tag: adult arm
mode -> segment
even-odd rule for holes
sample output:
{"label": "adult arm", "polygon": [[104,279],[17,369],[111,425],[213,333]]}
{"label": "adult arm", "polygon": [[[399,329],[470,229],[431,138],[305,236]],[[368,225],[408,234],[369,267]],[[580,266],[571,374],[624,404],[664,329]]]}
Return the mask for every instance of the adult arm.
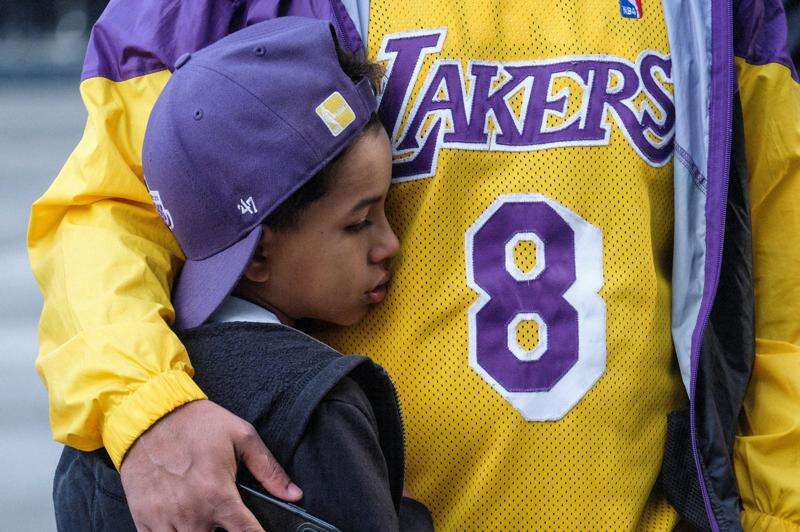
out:
{"label": "adult arm", "polygon": [[[184,258],[178,245],[157,214],[143,181],[140,152],[150,109],[171,75],[167,66],[175,53],[201,44],[200,33],[210,40],[223,36],[200,21],[202,3],[150,2],[139,3],[112,2],[91,33],[80,90],[88,115],[83,137],[46,193],[33,205],[28,236],[30,263],[44,296],[37,368],[48,389],[53,437],[82,451],[105,447],[117,468],[134,440],[165,414],[190,401],[206,397],[191,379],[192,371],[186,351],[168,326],[175,316],[169,299],[172,281]],[[193,20],[197,26],[190,36],[177,20]],[[220,12],[205,15],[223,17]]]}
{"label": "adult arm", "polygon": [[746,395],[734,452],[736,475],[744,506],[743,523],[746,530],[800,530],[800,83],[786,51],[786,25],[780,0],[756,0],[740,3],[736,19],[737,41],[736,48],[739,88],[743,108],[752,218],[756,307],[756,352],[752,376]]}
{"label": "adult arm", "polygon": [[338,0],[268,0],[232,1],[112,0],[91,32],[80,89],[88,116],[83,137],[48,191],[33,205],[28,238],[30,263],[45,298],[40,327],[40,351],[36,366],[49,391],[51,422],[54,438],[83,451],[105,446],[117,468],[134,440],[163,415],[190,401],[206,397],[191,379],[192,368],[185,350],[168,326],[175,316],[169,298],[172,281],[184,258],[176,242],[159,218],[142,179],[141,144],[151,108],[166,83],[177,57],[202,47],[243,26],[280,15],[303,15],[336,20],[340,40],[361,47],[358,35]]}
{"label": "adult arm", "polygon": [[[141,144],[151,107],[168,80],[175,61],[183,53],[194,51],[247,24],[284,14],[331,17],[335,1],[222,1],[120,0],[111,2],[93,29],[85,61],[80,90],[88,114],[84,136],[47,192],[33,205],[28,238],[30,262],[45,299],[40,326],[40,350],[36,367],[49,391],[51,427],[55,439],[83,451],[105,447],[118,469],[132,445],[146,432],[151,435],[165,431],[174,409],[206,397],[193,381],[187,352],[169,328],[174,315],[169,299],[172,281],[184,258],[175,240],[160,220],[142,179]],[[251,428],[247,438],[230,439],[229,451],[245,461],[255,448]],[[295,499],[285,476],[261,475],[280,481],[264,486],[276,495]],[[153,449],[143,443],[138,449]]]}

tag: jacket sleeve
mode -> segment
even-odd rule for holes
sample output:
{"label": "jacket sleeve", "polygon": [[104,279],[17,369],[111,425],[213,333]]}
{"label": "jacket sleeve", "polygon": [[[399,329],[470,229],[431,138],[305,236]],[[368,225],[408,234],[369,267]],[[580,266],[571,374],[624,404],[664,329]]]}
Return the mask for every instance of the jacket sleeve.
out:
{"label": "jacket sleeve", "polygon": [[171,283],[184,258],[175,240],[160,221],[143,181],[140,152],[149,112],[168,79],[178,56],[194,51],[243,26],[280,15],[304,15],[333,20],[341,42],[358,49],[362,43],[340,0],[297,0],[289,2],[274,0],[193,0],[185,3],[168,0],[112,0],[91,32],[80,88],[88,116],[82,139],[47,192],[32,207],[28,238],[30,264],[44,296],[37,369],[49,392],[51,428],[55,439],[83,451],[105,446],[117,468],[132,442],[158,418],[185,402],[206,397],[192,380],[192,370],[186,351],[167,325],[174,317],[169,298]]}
{"label": "jacket sleeve", "polygon": [[744,506],[742,517],[745,530],[800,530],[800,82],[786,50],[786,24],[780,0],[740,2],[736,23],[736,58],[741,99],[743,108],[752,218],[756,307],[756,352],[752,376],[745,399],[734,451],[735,469]]}

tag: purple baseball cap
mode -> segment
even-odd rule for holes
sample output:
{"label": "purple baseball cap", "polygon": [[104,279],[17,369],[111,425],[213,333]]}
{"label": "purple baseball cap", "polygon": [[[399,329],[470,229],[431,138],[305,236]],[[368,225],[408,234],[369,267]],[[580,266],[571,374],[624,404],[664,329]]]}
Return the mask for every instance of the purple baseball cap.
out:
{"label": "purple baseball cap", "polygon": [[145,181],[159,213],[176,238],[187,258],[173,289],[172,299],[176,312],[176,329],[187,329],[201,325],[223,301],[238,282],[259,241],[262,221],[279,205],[334,158],[358,136],[378,106],[369,80],[352,81],[339,65],[333,27],[327,22],[312,18],[282,17],[246,27],[195,53],[183,55],[176,63],[176,70],[152,109],[145,135],[142,158]]}

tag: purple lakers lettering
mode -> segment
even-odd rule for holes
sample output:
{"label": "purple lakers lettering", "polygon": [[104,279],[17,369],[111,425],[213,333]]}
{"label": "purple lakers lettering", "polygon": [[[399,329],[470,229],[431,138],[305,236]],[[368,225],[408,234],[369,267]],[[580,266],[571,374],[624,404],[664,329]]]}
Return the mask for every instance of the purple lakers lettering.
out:
{"label": "purple lakers lettering", "polygon": [[[635,64],[615,56],[570,56],[549,60],[522,62],[469,61],[465,67],[460,61],[434,59],[424,80],[418,79],[426,58],[441,51],[446,35],[446,28],[389,35],[384,40],[377,58],[387,63],[387,75],[381,96],[380,115],[392,135],[395,153],[394,178],[399,181],[424,178],[435,174],[439,150],[443,148],[504,151],[524,151],[573,146],[599,146],[609,144],[612,126],[616,125],[638,155],[652,166],[664,166],[672,157],[675,112],[670,89],[671,63],[669,57],[650,50],[642,51]],[[421,83],[413,98],[414,88]]]}

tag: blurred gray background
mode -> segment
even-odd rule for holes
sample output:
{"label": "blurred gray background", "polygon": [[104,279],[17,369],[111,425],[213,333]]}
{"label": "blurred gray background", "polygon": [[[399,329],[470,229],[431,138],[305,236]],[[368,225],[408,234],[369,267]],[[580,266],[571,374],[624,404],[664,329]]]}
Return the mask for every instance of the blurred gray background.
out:
{"label": "blurred gray background", "polygon": [[[36,327],[42,300],[28,266],[25,237],[30,204],[44,192],[79,139],[83,128],[85,114],[78,90],[80,70],[89,31],[107,0],[3,0],[0,4],[0,259],[5,279],[0,285],[0,530],[41,531],[55,530],[51,500],[52,476],[61,448],[50,438],[45,390],[34,370],[37,347]],[[800,59],[800,0],[786,0],[795,63]],[[137,1],[128,0],[134,10]]]}

